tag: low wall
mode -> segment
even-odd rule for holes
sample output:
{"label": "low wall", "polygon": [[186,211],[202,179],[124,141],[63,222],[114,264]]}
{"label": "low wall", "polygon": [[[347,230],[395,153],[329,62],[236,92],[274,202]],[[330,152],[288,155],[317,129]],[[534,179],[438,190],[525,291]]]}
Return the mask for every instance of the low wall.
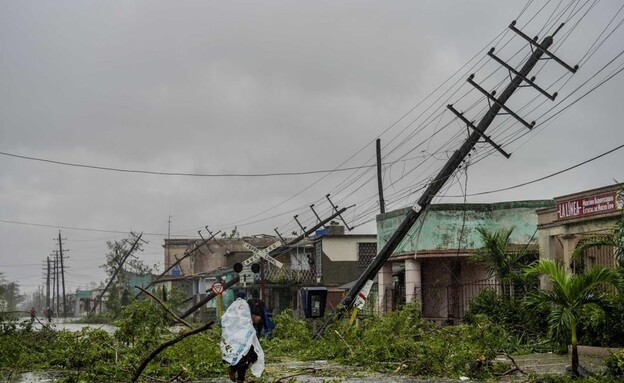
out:
{"label": "low wall", "polygon": [[[584,346],[578,345],[578,351],[579,355],[591,356],[596,357],[608,357],[610,354],[619,352],[623,349],[617,348],[608,348],[589,346]],[[568,351],[571,355],[571,346],[568,347]]]}

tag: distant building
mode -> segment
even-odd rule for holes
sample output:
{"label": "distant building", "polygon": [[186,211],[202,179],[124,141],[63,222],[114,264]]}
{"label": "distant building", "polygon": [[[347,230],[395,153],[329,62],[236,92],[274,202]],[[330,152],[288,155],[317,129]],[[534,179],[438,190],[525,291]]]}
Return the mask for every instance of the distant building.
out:
{"label": "distant building", "polygon": [[314,245],[314,263],[318,271],[316,278],[319,283],[328,288],[328,296],[327,309],[331,310],[340,303],[345,292],[353,281],[357,279],[363,273],[377,253],[377,234],[346,234],[343,226],[331,221],[326,230],[318,232]]}
{"label": "distant building", "polygon": [[[241,273],[241,280],[234,290],[242,288],[262,297],[270,312],[280,312],[286,309],[293,309],[296,313],[300,307],[299,289],[305,286],[326,286],[329,292],[328,309],[332,309],[339,301],[345,290],[338,287],[357,278],[362,270],[362,263],[369,263],[376,253],[376,235],[352,235],[344,234],[344,228],[332,222],[326,229],[319,230],[316,235],[289,246],[282,246],[271,255],[283,265],[282,269],[261,259],[257,262],[261,270],[257,273]],[[259,249],[263,249],[280,240],[276,237],[263,235],[240,238],[218,238],[206,242],[201,239],[166,239],[164,244],[165,270],[176,264],[158,282],[158,286],[176,286],[184,290],[189,303],[196,303],[210,292],[211,286],[218,281],[226,282],[235,276],[234,265],[250,258],[254,254],[245,248],[245,242]],[[209,318],[215,316],[214,302],[208,302],[203,313]],[[233,291],[225,291],[222,295],[225,307],[234,299]],[[286,243],[292,239],[285,238]]]}
{"label": "distant building", "polygon": [[[110,291],[104,292],[104,284],[97,288],[89,290],[83,290],[77,289],[75,294],[71,294],[67,295],[68,299],[68,306],[75,316],[85,316],[92,312],[93,307],[97,304],[97,313],[103,313],[107,311],[106,304],[107,297]],[[137,296],[140,291],[136,286],[143,288],[149,285],[152,280],[155,276],[151,274],[138,274],[133,272],[123,271],[125,280],[124,290],[119,293],[126,296],[129,300],[131,296]]]}

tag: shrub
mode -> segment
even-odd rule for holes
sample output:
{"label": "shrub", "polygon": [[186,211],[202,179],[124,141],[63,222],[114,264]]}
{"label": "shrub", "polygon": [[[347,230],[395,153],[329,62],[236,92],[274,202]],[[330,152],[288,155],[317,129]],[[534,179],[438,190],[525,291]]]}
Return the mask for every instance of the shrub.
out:
{"label": "shrub", "polygon": [[579,344],[603,347],[620,347],[624,346],[624,295],[618,294],[613,294],[609,296],[609,302],[604,311],[594,306],[584,306],[581,317],[583,319],[579,322],[578,329]]}
{"label": "shrub", "polygon": [[514,339],[510,346],[516,344],[508,352],[523,351],[535,351],[531,344],[541,343],[542,339],[546,338],[547,334],[547,328],[546,315],[524,312],[519,300],[514,300],[498,295],[494,289],[484,289],[470,301],[469,308],[464,317],[465,323],[471,324],[476,323],[477,319],[482,316],[487,318],[490,322],[497,323],[506,327],[509,333]]}
{"label": "shrub", "polygon": [[624,349],[619,352],[612,354],[605,359],[606,371],[606,375],[616,377],[624,377]]}

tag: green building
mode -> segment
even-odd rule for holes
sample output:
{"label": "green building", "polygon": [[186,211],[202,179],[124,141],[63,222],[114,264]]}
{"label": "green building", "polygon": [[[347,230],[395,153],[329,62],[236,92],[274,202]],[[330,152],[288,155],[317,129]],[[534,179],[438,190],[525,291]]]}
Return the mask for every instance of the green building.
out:
{"label": "green building", "polygon": [[[536,246],[538,242],[536,210],[554,206],[553,200],[533,200],[482,204],[443,204],[431,205],[419,218],[378,274],[378,288],[377,297],[379,313],[387,312],[406,302],[417,300],[422,303],[423,318],[446,322],[461,320],[471,298],[484,288],[497,286],[496,281],[487,274],[482,266],[470,262],[468,258],[483,245],[477,228],[482,227],[491,232],[515,227],[510,239],[512,245],[525,246],[529,244]],[[377,247],[381,249],[403,220],[409,208],[377,215]]]}

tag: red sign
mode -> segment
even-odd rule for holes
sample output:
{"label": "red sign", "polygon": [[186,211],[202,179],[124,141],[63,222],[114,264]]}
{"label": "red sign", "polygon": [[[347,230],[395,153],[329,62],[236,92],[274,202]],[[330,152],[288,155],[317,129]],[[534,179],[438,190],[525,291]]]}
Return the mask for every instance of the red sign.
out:
{"label": "red sign", "polygon": [[614,191],[597,195],[585,197],[564,201],[557,204],[557,220],[569,219],[613,212],[621,208],[617,200],[617,193]]}
{"label": "red sign", "polygon": [[214,282],[211,289],[213,293],[217,295],[221,294],[224,290],[224,286],[223,284],[219,282]]}

